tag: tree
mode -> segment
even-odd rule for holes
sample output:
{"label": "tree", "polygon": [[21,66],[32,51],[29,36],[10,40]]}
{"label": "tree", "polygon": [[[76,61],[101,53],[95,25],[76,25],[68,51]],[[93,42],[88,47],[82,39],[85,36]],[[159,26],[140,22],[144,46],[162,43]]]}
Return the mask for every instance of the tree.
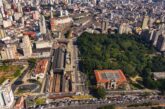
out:
{"label": "tree", "polygon": [[21,75],[21,70],[19,68],[14,74],[14,75],[12,76],[17,77]]}
{"label": "tree", "polygon": [[165,58],[161,56],[151,56],[154,54],[155,50],[153,46],[149,43],[145,43],[141,38],[141,37],[134,35],[129,35],[123,34],[121,35],[117,34],[111,35],[95,34],[87,33],[83,33],[79,38],[78,36],[77,42],[80,53],[79,55],[81,59],[80,63],[79,61],[81,71],[87,74],[88,77],[92,85],[97,85],[92,83],[96,83],[97,82],[93,82],[95,78],[95,76],[93,72],[96,68],[97,70],[106,69],[119,69],[123,70],[126,75],[126,76],[130,77],[131,76],[139,75],[143,77],[143,85],[149,88],[158,88],[158,86],[159,82],[155,82],[152,78],[152,76],[151,72],[160,72],[165,70]]}
{"label": "tree", "polygon": [[33,58],[32,58],[28,60],[28,62],[32,69],[33,68],[35,67],[35,64],[37,60]]}
{"label": "tree", "polygon": [[97,109],[115,109],[115,106],[113,105],[106,105],[108,106],[104,106]]}
{"label": "tree", "polygon": [[106,90],[102,87],[98,87],[96,90],[96,94],[97,98],[105,98],[106,92]]}

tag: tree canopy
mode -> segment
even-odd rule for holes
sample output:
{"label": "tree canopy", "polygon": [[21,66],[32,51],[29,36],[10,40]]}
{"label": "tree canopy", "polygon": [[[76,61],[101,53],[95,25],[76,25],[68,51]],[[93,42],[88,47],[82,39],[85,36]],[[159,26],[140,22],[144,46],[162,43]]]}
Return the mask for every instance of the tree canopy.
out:
{"label": "tree canopy", "polygon": [[[152,75],[148,73],[160,71],[165,71],[165,58],[161,56],[156,56],[156,51],[152,45],[148,42],[143,41],[143,40],[140,36],[136,35],[128,35],[124,34],[120,35],[119,34],[109,35],[99,34],[83,33],[78,39],[77,41],[78,47],[80,51],[80,70],[88,75],[89,78],[93,83],[94,79],[94,75],[93,71],[97,69],[119,69],[123,70],[124,74],[128,77],[138,75],[142,75],[140,76],[144,77],[144,81],[150,81],[150,83],[152,83],[151,76]],[[156,85],[152,84],[150,84],[152,88]]]}

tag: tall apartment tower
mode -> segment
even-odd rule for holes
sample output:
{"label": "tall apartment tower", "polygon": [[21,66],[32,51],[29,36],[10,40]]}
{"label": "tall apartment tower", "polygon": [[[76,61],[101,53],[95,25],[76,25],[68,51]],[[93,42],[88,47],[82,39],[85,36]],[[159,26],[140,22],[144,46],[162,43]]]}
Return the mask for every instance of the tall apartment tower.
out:
{"label": "tall apartment tower", "polygon": [[46,25],[45,18],[42,14],[40,21],[39,22],[39,26],[41,34],[46,34]]}
{"label": "tall apartment tower", "polygon": [[142,24],[142,29],[145,30],[143,29],[148,29],[149,17],[150,16],[145,16]]}
{"label": "tall apartment tower", "polygon": [[157,46],[156,44],[157,49],[161,51],[165,51],[165,34],[163,34],[158,37]]}
{"label": "tall apartment tower", "polygon": [[121,34],[126,33],[124,34],[132,33],[132,29],[130,28],[129,24],[125,23],[122,23],[119,28],[119,34]]}
{"label": "tall apartment tower", "polygon": [[12,109],[12,108],[14,104],[14,95],[12,90],[11,87],[9,80],[5,80],[7,81],[4,81],[0,87],[0,109]]}
{"label": "tall apartment tower", "polygon": [[107,33],[108,29],[108,25],[109,25],[107,20],[103,21],[105,20],[103,20],[101,25],[102,33]]}
{"label": "tall apartment tower", "polygon": [[0,56],[2,60],[15,59],[19,58],[17,56],[17,50],[16,45],[7,45],[3,47],[0,52]]}
{"label": "tall apartment tower", "polygon": [[6,38],[6,33],[4,29],[2,28],[0,28],[0,39],[4,38],[5,36]]}
{"label": "tall apartment tower", "polygon": [[154,46],[158,45],[157,44],[157,43],[159,36],[163,33],[160,31],[156,31],[156,32],[152,37],[151,41],[152,41]]}
{"label": "tall apartment tower", "polygon": [[31,42],[28,36],[24,36],[22,40],[23,56],[24,55],[26,57],[30,57],[32,55],[32,51]]}
{"label": "tall apartment tower", "polygon": [[165,15],[163,15],[162,17],[161,15],[161,19],[162,25],[161,23],[159,27],[160,31],[164,31],[165,29]]}

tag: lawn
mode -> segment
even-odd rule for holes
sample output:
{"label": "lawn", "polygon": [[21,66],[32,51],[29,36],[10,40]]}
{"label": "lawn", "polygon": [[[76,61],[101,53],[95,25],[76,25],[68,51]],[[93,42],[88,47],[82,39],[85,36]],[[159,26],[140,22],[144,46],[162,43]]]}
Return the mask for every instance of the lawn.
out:
{"label": "lawn", "polygon": [[44,98],[39,98],[35,99],[35,104],[38,105],[45,104],[46,103],[46,99]]}
{"label": "lawn", "polygon": [[23,66],[17,65],[3,65],[5,66],[0,66],[0,84],[4,82],[6,79],[10,79],[11,80],[21,75],[21,71],[23,68]]}

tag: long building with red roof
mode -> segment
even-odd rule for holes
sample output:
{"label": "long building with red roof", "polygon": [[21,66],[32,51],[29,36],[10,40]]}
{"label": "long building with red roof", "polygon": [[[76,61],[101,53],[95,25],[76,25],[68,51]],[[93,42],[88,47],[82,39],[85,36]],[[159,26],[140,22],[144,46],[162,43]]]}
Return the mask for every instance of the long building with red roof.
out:
{"label": "long building with red roof", "polygon": [[123,70],[96,70],[94,71],[97,83],[97,86],[100,87],[100,86],[105,88],[108,89],[115,89],[122,85],[125,85],[123,84],[127,83],[126,77],[125,76],[122,71]]}

